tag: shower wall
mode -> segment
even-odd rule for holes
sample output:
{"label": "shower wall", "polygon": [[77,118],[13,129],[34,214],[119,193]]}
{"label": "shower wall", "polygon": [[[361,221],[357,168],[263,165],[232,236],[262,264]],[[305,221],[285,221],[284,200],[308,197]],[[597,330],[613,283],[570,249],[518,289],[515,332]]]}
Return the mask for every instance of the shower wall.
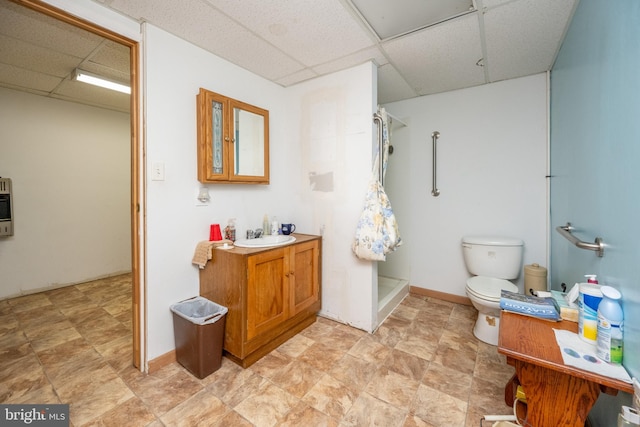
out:
{"label": "shower wall", "polygon": [[[388,155],[388,160],[384,188],[389,199],[398,224],[400,235],[404,240],[406,234],[410,232],[409,223],[411,214],[410,207],[410,194],[407,190],[410,185],[410,178],[405,166],[410,162],[411,145],[408,138],[409,134],[407,126],[401,125],[396,121],[391,126],[390,144],[394,147],[393,154]],[[394,252],[388,254],[385,262],[378,262],[378,275],[408,280],[410,276],[410,260],[406,255],[407,247],[404,243]]]}
{"label": "shower wall", "polygon": [[[404,258],[402,262],[410,267],[410,285],[458,296],[465,296],[465,282],[468,276],[463,262],[460,240],[463,235],[499,235],[520,237],[525,241],[524,263],[547,264],[547,74],[537,75],[387,104],[386,110],[408,125],[396,133],[394,144],[400,157],[405,149],[408,159],[399,168],[390,166],[388,173],[399,174],[398,181],[402,183],[402,190],[391,192],[391,201],[398,220],[404,244],[394,255]],[[438,144],[437,181],[441,194],[438,198],[431,195],[432,156],[431,133],[437,130],[441,135]],[[523,288],[522,273],[517,284]]]}

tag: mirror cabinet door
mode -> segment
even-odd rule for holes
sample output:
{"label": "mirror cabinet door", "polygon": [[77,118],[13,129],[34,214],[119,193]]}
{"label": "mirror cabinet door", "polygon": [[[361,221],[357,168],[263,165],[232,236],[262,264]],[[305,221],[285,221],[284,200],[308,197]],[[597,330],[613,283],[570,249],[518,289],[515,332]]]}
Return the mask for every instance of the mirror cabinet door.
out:
{"label": "mirror cabinet door", "polygon": [[197,98],[198,130],[198,179],[204,183],[225,183],[269,184],[269,115],[268,111],[201,88]]}
{"label": "mirror cabinet door", "polygon": [[231,157],[233,166],[231,179],[241,181],[250,181],[263,180],[268,183],[269,175],[269,146],[268,111],[243,103],[234,103],[233,108],[233,132]]}
{"label": "mirror cabinet door", "polygon": [[202,182],[228,181],[229,177],[229,169],[226,161],[229,137],[229,125],[226,119],[228,104],[226,97],[201,89],[197,96],[198,170],[198,179]]}

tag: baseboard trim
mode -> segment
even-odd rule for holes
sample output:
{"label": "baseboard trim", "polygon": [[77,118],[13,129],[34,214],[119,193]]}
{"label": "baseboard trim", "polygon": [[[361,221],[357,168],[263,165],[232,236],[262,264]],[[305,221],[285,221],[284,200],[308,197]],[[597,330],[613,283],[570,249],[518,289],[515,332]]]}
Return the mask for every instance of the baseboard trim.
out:
{"label": "baseboard trim", "polygon": [[410,286],[410,294],[415,294],[417,295],[430,297],[454,303],[471,306],[472,305],[471,300],[467,297],[451,294],[433,290],[428,289],[414,286]]}
{"label": "baseboard trim", "polygon": [[151,374],[152,373],[156,372],[162,368],[168,365],[177,361],[176,351],[174,349],[152,360],[148,361],[147,366],[147,373]]}

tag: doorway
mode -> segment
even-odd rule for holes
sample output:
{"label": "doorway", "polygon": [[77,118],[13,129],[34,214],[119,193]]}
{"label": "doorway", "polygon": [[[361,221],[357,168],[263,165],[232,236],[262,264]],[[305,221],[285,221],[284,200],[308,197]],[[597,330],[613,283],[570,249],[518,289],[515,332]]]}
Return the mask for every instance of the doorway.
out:
{"label": "doorway", "polygon": [[[43,19],[53,18],[55,25],[68,25],[75,30],[87,32],[102,38],[109,43],[114,43],[129,49],[129,72],[131,91],[129,98],[130,136],[130,202],[129,206],[131,246],[132,304],[133,365],[140,370],[144,367],[145,357],[143,343],[144,338],[143,329],[143,303],[144,298],[142,258],[142,230],[143,212],[141,200],[140,154],[139,97],[138,79],[139,71],[139,47],[138,42],[73,16],[66,12],[36,0],[16,0],[15,3],[42,14]],[[79,159],[80,162],[88,159]]]}

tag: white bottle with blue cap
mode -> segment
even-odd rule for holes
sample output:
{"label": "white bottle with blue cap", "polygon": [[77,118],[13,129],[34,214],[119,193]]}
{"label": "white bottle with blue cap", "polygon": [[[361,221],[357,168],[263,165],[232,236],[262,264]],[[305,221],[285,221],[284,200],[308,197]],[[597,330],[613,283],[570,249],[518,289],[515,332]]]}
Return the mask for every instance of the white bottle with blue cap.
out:
{"label": "white bottle with blue cap", "polygon": [[600,359],[613,364],[621,364],[623,356],[623,311],[620,304],[621,294],[618,290],[610,286],[602,286],[601,290],[603,298],[598,306],[597,317],[597,343],[596,354]]}

